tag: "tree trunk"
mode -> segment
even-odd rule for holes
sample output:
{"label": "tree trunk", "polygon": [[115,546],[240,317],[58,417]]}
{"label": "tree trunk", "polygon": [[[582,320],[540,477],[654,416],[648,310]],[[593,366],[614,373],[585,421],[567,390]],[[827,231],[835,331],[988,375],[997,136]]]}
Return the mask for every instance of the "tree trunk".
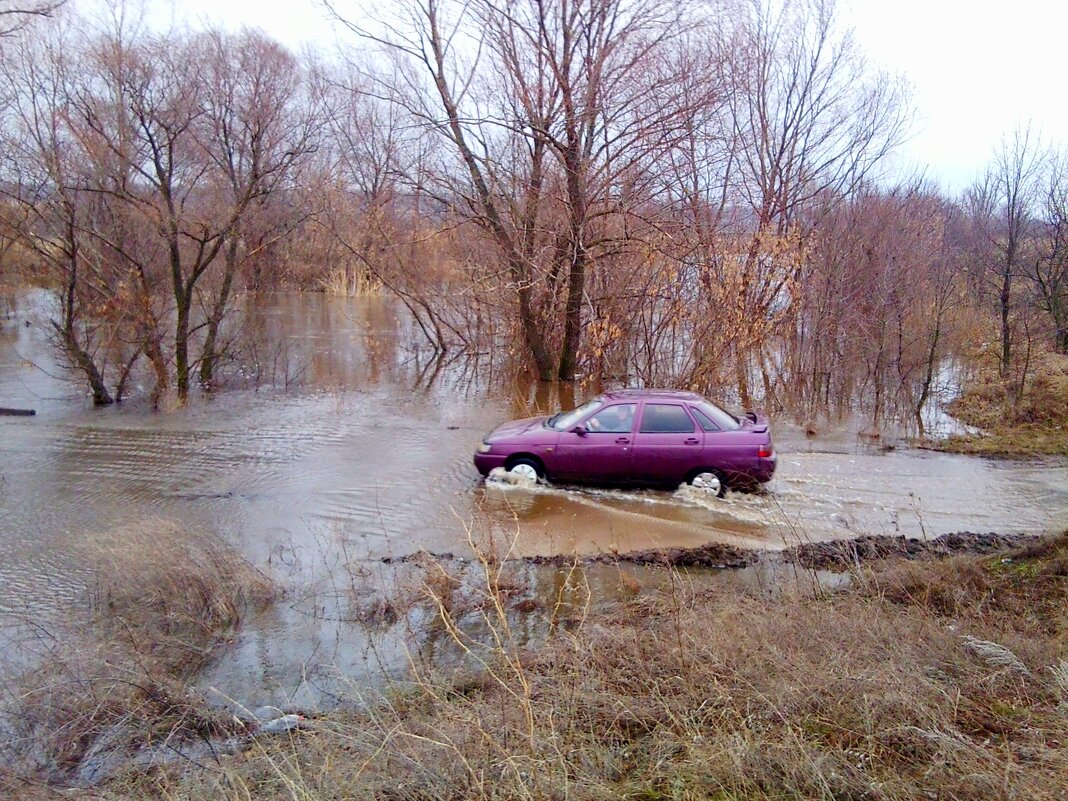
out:
{"label": "tree trunk", "polygon": [[585,237],[585,223],[587,211],[586,182],[574,109],[569,101],[569,95],[565,94],[565,111],[568,122],[568,146],[565,158],[570,225],[570,238],[571,262],[568,279],[568,290],[564,313],[564,334],[558,372],[560,380],[573,382],[581,339],[581,316],[584,293],[587,256]]}
{"label": "tree trunk", "polygon": [[764,397],[762,403],[762,407],[769,412],[773,407],[778,409],[779,405],[775,397],[774,384],[768,366],[763,347],[758,355],[764,391]]}
{"label": "tree trunk", "polygon": [[108,391],[101,375],[94,362],[87,352],[77,346],[76,342],[70,341],[68,345],[68,352],[73,354],[79,367],[87,377],[91,388],[94,405],[98,406],[111,404],[113,400]]}
{"label": "tree trunk", "polygon": [[108,390],[100,372],[91,356],[78,342],[73,328],[65,330],[53,321],[53,326],[62,338],[64,348],[73,365],[86,377],[92,393],[94,405],[101,406],[113,403],[113,399]]}
{"label": "tree trunk", "polygon": [[738,387],[740,403],[743,409],[749,409],[752,401],[749,388],[748,366],[742,353],[737,353],[735,364],[736,379]]}
{"label": "tree trunk", "polygon": [[121,403],[125,396],[125,392],[126,384],[134,366],[142,354],[141,350],[137,350],[131,357],[124,366],[115,390],[115,403]]}
{"label": "tree trunk", "polygon": [[200,364],[200,384],[207,389],[211,389],[218,360],[221,354],[217,352],[218,333],[227,308],[237,267],[237,241],[235,237],[228,243],[225,260],[225,272],[222,284],[208,323]]}
{"label": "tree trunk", "polygon": [[77,244],[73,215],[69,215],[67,227],[67,241],[69,245],[69,259],[66,292],[62,299],[63,313],[63,322],[62,327],[53,320],[52,325],[61,338],[66,352],[73,364],[87,378],[93,397],[94,406],[107,405],[113,402],[100,371],[88,351],[81,346],[76,335],[75,309],[77,301],[77,288],[80,259],[80,250]]}
{"label": "tree trunk", "polygon": [[573,259],[569,277],[568,293],[565,309],[564,335],[559,366],[559,379],[565,381],[573,381],[581,339],[581,315],[584,290],[586,259],[584,245],[580,241],[575,243],[576,252]]}
{"label": "tree trunk", "polygon": [[1003,276],[1003,280],[999,298],[1000,304],[1001,328],[1001,377],[1007,377],[1011,358],[1011,334],[1009,322],[1011,289],[1011,269],[1006,268]]}
{"label": "tree trunk", "polygon": [[175,332],[175,368],[176,386],[179,402],[183,403],[188,399],[189,389],[189,361],[188,357],[189,335],[189,321],[190,307],[189,298],[183,295],[177,299],[177,316]]}
{"label": "tree trunk", "polygon": [[155,333],[146,342],[146,354],[154,370],[156,382],[151,398],[152,408],[158,409],[161,398],[169,387],[169,378],[166,361],[163,354],[158,337]]}
{"label": "tree trunk", "polygon": [[915,409],[915,416],[920,437],[925,437],[925,429],[922,417],[922,410],[928,399],[933,380],[934,367],[937,355],[937,350],[941,335],[941,311],[939,311],[939,317],[934,330],[928,351],[924,378]]}
{"label": "tree trunk", "polygon": [[[542,333],[534,317],[531,301],[531,290],[528,283],[521,281],[517,290],[520,320],[525,340],[534,359],[539,379],[545,381],[551,381],[553,377],[553,362],[547,347]],[[513,275],[517,272],[513,268]]]}

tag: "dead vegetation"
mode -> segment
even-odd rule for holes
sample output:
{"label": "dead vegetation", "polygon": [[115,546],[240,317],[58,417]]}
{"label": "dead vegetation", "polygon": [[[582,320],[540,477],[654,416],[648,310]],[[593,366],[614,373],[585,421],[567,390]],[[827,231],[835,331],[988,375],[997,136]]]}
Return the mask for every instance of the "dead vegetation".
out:
{"label": "dead vegetation", "polygon": [[97,554],[96,579],[90,591],[87,616],[59,629],[28,622],[20,646],[31,668],[5,685],[0,700],[0,726],[4,730],[0,762],[6,783],[46,780],[77,784],[98,781],[146,747],[163,745],[175,751],[189,742],[202,742],[228,732],[233,722],[208,707],[188,683],[225,642],[248,609],[269,602],[275,591],[270,581],[235,552],[209,535],[189,532],[171,523],[151,522],[135,532],[116,533],[93,544]]}
{"label": "dead vegetation", "polygon": [[[637,598],[558,635],[538,649],[519,648],[499,605],[486,605],[494,632],[478,673],[459,676],[419,674],[416,690],[392,694],[364,712],[336,712],[288,738],[256,741],[249,750],[204,767],[184,766],[132,773],[107,785],[107,798],[248,799],[765,799],[1065,798],[1068,783],[1068,534],[1013,551],[908,562],[882,561],[857,570],[852,589],[825,597],[763,597],[696,591],[677,574],[669,589]],[[444,605],[440,618],[460,642],[469,642]]]}
{"label": "dead vegetation", "polygon": [[980,373],[978,379],[969,385],[964,394],[950,405],[950,412],[963,422],[982,431],[978,434],[950,438],[939,445],[941,449],[955,452],[990,455],[1011,455],[1068,454],[1068,355],[1045,354],[1037,359],[1032,371],[1021,379],[1000,379],[992,367]]}

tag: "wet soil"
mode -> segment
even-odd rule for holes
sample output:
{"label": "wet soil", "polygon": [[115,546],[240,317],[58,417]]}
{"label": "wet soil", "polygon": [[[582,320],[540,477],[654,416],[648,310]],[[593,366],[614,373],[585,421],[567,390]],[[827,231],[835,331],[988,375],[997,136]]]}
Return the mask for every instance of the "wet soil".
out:
{"label": "wet soil", "polygon": [[[651,566],[688,567],[715,569],[742,568],[755,564],[761,555],[759,551],[741,548],[721,543],[709,543],[695,548],[658,548],[616,553],[603,553],[591,555],[571,555],[561,554],[518,557],[513,560],[536,566],[566,567],[572,565],[602,565],[621,564]],[[458,557],[450,552],[440,553],[420,552],[395,558],[389,557],[381,559],[384,564],[424,563],[428,561],[449,562],[467,562],[467,557]]]}
{"label": "wet soil", "polygon": [[[580,556],[557,555],[516,557],[514,561],[537,566],[566,567],[572,565],[637,565],[681,568],[738,569],[750,567],[765,557],[815,570],[846,571],[860,564],[874,560],[932,558],[967,553],[983,555],[1019,547],[1041,540],[1045,535],[955,532],[941,535],[928,540],[886,535],[866,535],[847,540],[812,543],[771,552],[740,548],[722,543],[712,543],[692,548],[663,548]],[[450,552],[440,553],[421,551],[397,558],[383,557],[384,564],[400,564],[469,561]]]}
{"label": "wet soil", "polygon": [[862,536],[846,541],[812,543],[785,550],[781,556],[785,559],[808,569],[827,570],[845,570],[868,561],[891,558],[910,559],[941,557],[963,553],[988,554],[1023,546],[1041,539],[1041,535],[957,532],[944,534],[927,540],[889,536]]}

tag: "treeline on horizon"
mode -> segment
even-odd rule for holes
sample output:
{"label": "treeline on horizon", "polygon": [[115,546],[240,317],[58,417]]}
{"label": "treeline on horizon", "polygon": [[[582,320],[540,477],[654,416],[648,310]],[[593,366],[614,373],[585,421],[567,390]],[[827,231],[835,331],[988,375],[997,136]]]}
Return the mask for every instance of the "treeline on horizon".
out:
{"label": "treeline on horizon", "polygon": [[684,0],[406,0],[374,12],[325,3],[349,44],[299,57],[254,27],[234,33],[215,28],[156,30],[122,4],[88,19],[69,3],[7,27],[0,47],[0,282],[31,281],[55,290],[52,338],[99,405],[123,399],[135,373],[149,375],[153,402],[221,384],[241,358],[243,297],[249,290],[306,289],[351,294],[386,291],[405,305],[428,351],[477,353],[493,346],[514,351],[518,367],[543,380],[613,381],[686,387],[807,417],[863,407],[873,419],[919,415],[947,369],[990,370],[1022,393],[1039,353],[1068,351],[1068,166],[1061,148],[1026,130],[1010,131],[972,187],[955,198],[921,177],[894,176],[891,158],[912,127],[908,86],[868,64],[828,0],[695,3]]}

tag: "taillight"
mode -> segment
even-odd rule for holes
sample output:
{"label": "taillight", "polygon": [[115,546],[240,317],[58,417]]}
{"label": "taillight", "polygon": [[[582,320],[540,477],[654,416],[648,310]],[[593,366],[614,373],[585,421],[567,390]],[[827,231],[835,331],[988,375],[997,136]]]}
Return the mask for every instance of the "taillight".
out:
{"label": "taillight", "polygon": [[768,458],[773,455],[773,451],[772,447],[770,443],[760,445],[758,449],[758,457],[764,458]]}

